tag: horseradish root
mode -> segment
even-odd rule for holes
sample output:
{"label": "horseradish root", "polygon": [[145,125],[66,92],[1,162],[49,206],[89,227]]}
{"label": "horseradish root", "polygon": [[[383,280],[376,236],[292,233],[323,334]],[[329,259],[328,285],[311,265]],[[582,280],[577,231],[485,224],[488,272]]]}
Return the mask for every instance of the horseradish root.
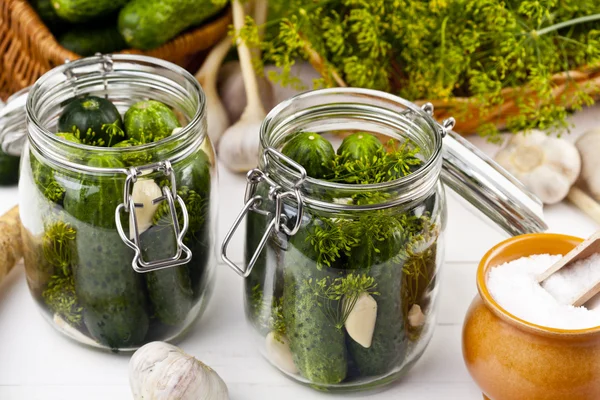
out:
{"label": "horseradish root", "polygon": [[23,254],[23,250],[20,229],[21,222],[20,224],[19,209],[17,205],[0,217],[0,283],[21,258]]}

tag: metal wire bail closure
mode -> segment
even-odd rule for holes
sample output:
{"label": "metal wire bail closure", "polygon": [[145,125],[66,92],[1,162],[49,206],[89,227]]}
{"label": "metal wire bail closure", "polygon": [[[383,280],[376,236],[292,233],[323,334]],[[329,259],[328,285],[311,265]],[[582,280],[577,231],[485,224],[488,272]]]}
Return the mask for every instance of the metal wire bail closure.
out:
{"label": "metal wire bail closure", "polygon": [[[115,211],[115,219],[117,230],[124,243],[134,251],[132,266],[136,272],[143,273],[176,266],[188,263],[192,257],[192,251],[182,242],[189,225],[189,216],[183,199],[177,194],[176,179],[170,161],[163,161],[141,167],[131,167],[127,173],[124,186],[124,196],[123,203],[119,204]],[[177,249],[173,257],[151,261],[144,260],[140,248],[140,234],[137,223],[135,208],[142,208],[143,204],[133,202],[132,194],[133,186],[139,177],[147,171],[152,172],[163,172],[170,180],[170,188],[167,184],[161,188],[162,196],[152,200],[153,205],[166,200],[172,220],[173,232],[176,238]],[[132,241],[126,234],[121,223],[121,213],[124,211],[129,214],[129,224],[133,234]],[[183,225],[180,230],[175,201],[179,203],[183,218]]]}
{"label": "metal wire bail closure", "polygon": [[[296,234],[301,227],[304,206],[303,199],[300,189],[307,177],[306,169],[290,158],[273,148],[269,147],[263,151],[263,161],[265,170],[269,161],[269,155],[276,159],[284,161],[300,174],[300,178],[294,183],[292,190],[286,191],[274,181],[264,172],[258,168],[250,170],[247,175],[247,182],[244,206],[226,235],[221,248],[221,257],[224,262],[237,273],[244,278],[248,277],[266,244],[271,233],[283,231],[287,235],[292,236]],[[231,239],[244,218],[250,212],[255,212],[271,219],[251,259],[245,267],[241,267],[227,257],[227,249]],[[258,186],[262,181],[270,185],[268,199],[275,202],[275,212],[263,210],[258,208],[265,199],[261,196],[255,194]],[[287,226],[288,218],[283,212],[283,204],[285,199],[294,199],[296,206],[297,218],[292,228]]]}

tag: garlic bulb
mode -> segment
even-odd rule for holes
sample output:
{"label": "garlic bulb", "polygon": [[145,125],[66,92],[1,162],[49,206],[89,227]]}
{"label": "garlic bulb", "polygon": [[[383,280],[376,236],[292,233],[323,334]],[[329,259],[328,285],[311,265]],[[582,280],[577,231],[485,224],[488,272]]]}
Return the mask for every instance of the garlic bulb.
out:
{"label": "garlic bulb", "polygon": [[354,306],[348,315],[345,323],[345,327],[350,337],[359,344],[368,349],[371,345],[377,317],[377,303],[373,297],[367,293],[361,293]]}
{"label": "garlic bulb", "polygon": [[[132,190],[132,201],[137,204],[141,204],[143,207],[135,207],[135,210],[137,222],[138,233],[141,234],[152,226],[153,217],[160,204],[153,204],[153,200],[162,196],[162,192],[159,186],[152,179],[140,179],[134,183]],[[134,234],[132,225],[130,228],[130,238],[133,238]]]}
{"label": "garlic bulb", "polygon": [[[238,39],[237,45],[245,88],[248,101],[240,119],[232,126],[227,129],[221,139],[219,146],[219,157],[228,168],[235,172],[245,172],[257,165],[259,148],[259,128],[266,114],[259,96],[257,80],[252,65],[250,50],[244,41]],[[240,0],[233,0],[232,5],[234,26],[237,33],[244,27],[245,13]]]}
{"label": "garlic bulb", "polygon": [[600,129],[596,128],[585,133],[576,141],[576,146],[580,153],[582,165],[581,176],[581,180],[584,186],[597,201],[600,201],[600,159],[598,152],[600,149]]}
{"label": "garlic bulb", "polygon": [[495,158],[498,163],[518,179],[535,195],[545,204],[552,204],[562,201],[567,195],[571,187],[578,177],[581,166],[580,156],[575,146],[566,140],[548,136],[544,132],[534,131],[530,133],[514,135],[509,141],[506,147],[499,152]]}
{"label": "garlic bulb", "polygon": [[130,386],[135,400],[229,400],[228,391],[226,385],[216,372],[195,358],[184,353],[178,347],[162,342],[152,342],[145,345],[136,351],[130,360],[129,369]]}
{"label": "garlic bulb", "polygon": [[219,68],[232,45],[231,38],[225,36],[210,52],[204,62],[200,70],[196,73],[196,77],[202,87],[206,97],[208,135],[215,146],[224,132],[230,125],[230,120],[217,91],[217,78]]}
{"label": "garlic bulb", "polygon": [[278,335],[274,332],[270,332],[266,338],[266,352],[269,360],[282,370],[291,374],[297,374],[298,370],[293,361],[293,357],[291,352],[288,338],[282,335]]}

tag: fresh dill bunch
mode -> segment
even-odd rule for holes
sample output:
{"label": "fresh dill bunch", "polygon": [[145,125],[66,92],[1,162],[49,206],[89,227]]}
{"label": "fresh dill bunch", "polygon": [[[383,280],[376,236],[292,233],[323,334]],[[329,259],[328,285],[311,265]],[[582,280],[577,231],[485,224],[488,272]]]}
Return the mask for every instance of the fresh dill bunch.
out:
{"label": "fresh dill bunch", "polygon": [[[208,210],[208,201],[195,191],[187,186],[183,186],[176,191],[186,205],[189,221],[188,232],[183,240],[187,243],[197,239],[196,235],[202,228],[207,216]],[[172,219],[169,206],[167,202],[163,201],[157,209],[153,217],[153,224],[156,225],[170,226],[172,223]],[[183,225],[183,214],[179,204],[176,200],[175,206],[179,223],[181,229]],[[169,181],[162,181],[159,186],[167,185]]]}
{"label": "fresh dill bunch", "polygon": [[62,221],[58,221],[46,227],[42,240],[42,248],[44,256],[47,262],[62,272],[62,275],[66,277],[71,275],[72,253],[76,235],[76,231],[71,225]]}
{"label": "fresh dill bunch", "polygon": [[120,121],[120,119],[118,119],[114,122],[109,124],[105,124],[101,125],[101,130],[105,131],[109,136],[109,143],[106,144],[107,148],[112,146],[112,139],[115,137],[122,137],[124,138],[126,136],[124,131],[123,130],[119,125]]}
{"label": "fresh dill bunch", "polygon": [[312,290],[317,300],[329,319],[338,329],[342,329],[349,315],[361,294],[366,293],[373,295],[379,295],[375,290],[377,285],[373,277],[362,274],[349,274],[344,277],[336,278],[326,277],[319,280],[308,279],[307,284]]}
{"label": "fresh dill bunch", "polygon": [[356,184],[370,184],[386,182],[406,176],[421,165],[422,161],[418,156],[420,148],[410,140],[406,140],[400,143],[390,139],[387,144],[387,149],[384,147],[377,149],[372,157],[366,157],[354,158],[350,157],[344,152],[334,158],[332,167],[333,177],[327,180],[335,182],[340,182]]}
{"label": "fresh dill bunch", "polygon": [[[406,0],[271,0],[265,38],[261,40],[254,22],[249,19],[239,36],[251,46],[262,48],[262,59],[254,61],[259,69],[266,63],[279,67],[280,71],[268,74],[270,79],[284,85],[298,81],[291,73],[292,66],[300,60],[309,60],[322,77],[317,84],[322,87],[341,86],[361,87],[387,91],[410,100],[449,100],[453,98],[470,98],[454,117],[458,119],[480,119],[479,134],[497,140],[497,125],[505,125],[511,132],[533,128],[563,130],[568,127],[565,119],[569,110],[592,104],[599,88],[566,75],[563,83],[567,89],[558,91],[552,75],[585,67],[596,68],[600,62],[600,2],[593,0],[551,0],[542,2],[537,0],[442,0],[429,2]],[[506,88],[515,89],[512,95],[518,111],[503,116]]]}
{"label": "fresh dill bunch", "polygon": [[356,229],[356,224],[350,220],[334,220],[330,218],[321,218],[319,224],[315,224],[313,228],[309,231],[306,239],[313,247],[317,255],[317,267],[320,271],[324,266],[331,267],[334,262],[341,257],[341,254],[348,252],[359,243],[360,238],[357,234]]}
{"label": "fresh dill bunch", "polygon": [[53,275],[50,279],[46,288],[42,293],[42,298],[51,311],[57,314],[70,324],[74,326],[80,326],[82,322],[82,315],[83,309],[78,303],[73,276]]}

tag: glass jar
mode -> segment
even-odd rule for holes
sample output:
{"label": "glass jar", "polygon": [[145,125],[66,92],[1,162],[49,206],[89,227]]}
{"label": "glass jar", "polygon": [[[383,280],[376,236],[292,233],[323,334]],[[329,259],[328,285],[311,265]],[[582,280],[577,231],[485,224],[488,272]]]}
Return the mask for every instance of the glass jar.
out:
{"label": "glass jar", "polygon": [[[27,281],[32,295],[48,321],[57,329],[71,338],[90,346],[118,351],[133,350],[150,341],[174,341],[184,333],[203,311],[213,285],[216,173],[214,152],[207,134],[205,97],[195,78],[176,65],[154,58],[130,55],[87,57],[55,68],[41,77],[30,89],[26,99],[27,139],[22,152],[19,188],[19,200]],[[55,134],[58,117],[70,99],[85,95],[93,95],[110,99],[122,115],[133,103],[148,99],[157,100],[171,107],[183,126],[163,140],[134,147],[96,147],[62,140]],[[2,121],[5,148],[14,150],[25,117],[22,109],[14,108]]]}
{"label": "glass jar", "polygon": [[[432,118],[433,108],[429,103],[421,108],[405,100],[382,92],[353,88],[340,88],[307,92],[282,103],[267,116],[261,128],[260,162],[258,168],[249,172],[245,207],[223,243],[222,258],[245,279],[245,312],[261,352],[276,367],[291,378],[317,389],[332,391],[352,391],[373,388],[393,381],[407,371],[422,355],[434,331],[441,269],[444,255],[444,234],[447,212],[442,177],[463,196],[511,234],[546,229],[541,217],[541,204],[487,157],[477,153],[452,132],[453,120],[439,124]],[[388,182],[362,185],[334,182],[307,177],[306,170],[280,151],[296,132],[313,132],[335,138],[354,132],[371,132],[389,146],[411,144],[417,148],[421,166],[413,167],[408,175]],[[245,264],[240,267],[227,257],[227,246],[242,219],[247,219]]]}

